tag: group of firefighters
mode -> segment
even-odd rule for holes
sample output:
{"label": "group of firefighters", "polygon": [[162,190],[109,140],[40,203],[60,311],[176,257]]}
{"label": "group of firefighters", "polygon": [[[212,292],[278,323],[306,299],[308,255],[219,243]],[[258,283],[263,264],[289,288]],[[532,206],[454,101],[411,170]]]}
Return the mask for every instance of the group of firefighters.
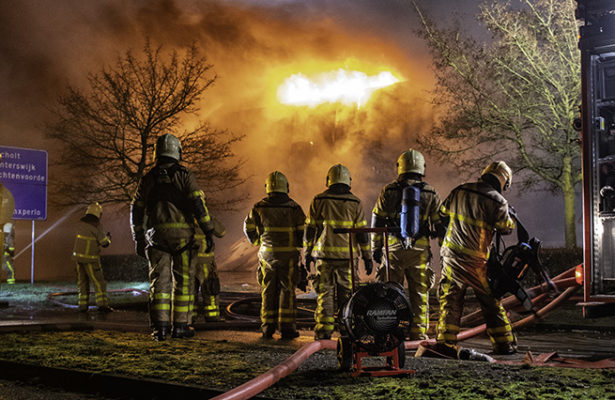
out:
{"label": "group of firefighters", "polygon": [[[352,295],[350,262],[351,254],[360,254],[366,274],[372,276],[374,263],[378,264],[375,279],[386,280],[385,263],[389,265],[388,279],[403,285],[405,280],[413,317],[410,325],[409,340],[428,339],[429,319],[429,290],[435,284],[430,239],[439,239],[442,268],[438,290],[440,314],[436,330],[436,338],[441,351],[455,351],[466,289],[472,288],[482,309],[495,354],[515,353],[516,342],[505,310],[492,294],[487,279],[486,264],[494,232],[509,234],[514,227],[503,192],[511,185],[512,171],[503,161],[492,162],[486,167],[477,181],[460,185],[442,202],[435,189],[424,181],[426,160],[418,150],[411,149],[403,152],[397,160],[397,179],[382,188],[373,210],[372,227],[399,227],[403,189],[414,185],[420,192],[418,233],[409,241],[396,234],[383,234],[356,233],[353,241],[358,247],[351,252],[348,235],[336,232],[335,228],[362,228],[368,225],[360,199],[351,192],[351,173],[343,164],[331,166],[326,177],[326,190],[314,197],[306,217],[299,204],[289,197],[289,182],[279,170],[269,174],[265,183],[266,197],[254,204],[244,221],[244,233],[253,245],[259,246],[257,278],[261,289],[261,322],[263,338],[271,338],[279,330],[282,339],[293,339],[299,336],[296,326],[296,288],[305,284],[305,277],[309,275],[317,298],[315,340],[329,339],[334,331],[337,311]],[[194,336],[192,325],[198,291],[202,293],[205,314],[208,320],[220,320],[218,297],[220,286],[213,256],[214,236],[222,237],[225,232],[221,224],[210,215],[194,174],[181,164],[181,144],[175,136],[167,134],[159,137],[155,149],[155,166],[141,179],[131,205],[131,224],[137,254],[148,259],[150,288],[149,311],[153,339],[160,341],[168,337],[185,338]],[[100,219],[102,208],[96,203],[88,208],[78,232],[74,255],[77,260],[80,277],[80,308],[87,310],[90,281],[95,285],[98,308],[109,310],[98,254],[100,246],[108,245],[111,237],[103,234]]]}

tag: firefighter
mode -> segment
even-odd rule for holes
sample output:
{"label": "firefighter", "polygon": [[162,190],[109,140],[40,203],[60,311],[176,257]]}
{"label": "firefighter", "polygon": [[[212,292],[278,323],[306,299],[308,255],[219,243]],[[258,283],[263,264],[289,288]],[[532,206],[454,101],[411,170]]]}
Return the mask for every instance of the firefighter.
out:
{"label": "firefighter", "polygon": [[102,206],[97,202],[89,205],[86,210],[85,214],[80,220],[77,226],[76,235],[72,256],[76,263],[79,296],[78,299],[78,307],[80,312],[87,312],[89,304],[90,285],[94,286],[96,303],[100,312],[108,312],[112,311],[108,304],[106,285],[100,260],[101,247],[105,248],[109,246],[111,242],[110,233],[103,233],[103,227],[100,219],[102,215]]}
{"label": "firefighter", "polygon": [[295,291],[298,281],[299,267],[301,245],[305,221],[305,215],[301,207],[288,196],[289,190],[288,181],[284,174],[278,171],[274,171],[267,176],[265,183],[265,188],[267,196],[254,205],[244,222],[244,233],[253,245],[260,246],[258,254],[259,262],[257,273],[257,279],[261,289],[261,326],[263,339],[271,339],[277,327],[281,334],[282,339],[291,340],[299,336],[296,327],[296,304]]}
{"label": "firefighter", "polygon": [[[307,219],[304,239],[305,255],[305,266],[309,270],[311,262],[315,262],[316,274],[312,285],[318,296],[315,314],[315,340],[330,339],[335,327],[335,316],[337,312],[350,297],[352,288],[352,278],[349,264],[350,254],[348,234],[332,232],[336,228],[359,228],[367,225],[361,201],[351,193],[351,178],[349,170],[340,163],[329,168],[326,180],[327,190],[315,196],[311,203]],[[373,267],[370,251],[369,239],[367,233],[355,234],[356,241],[359,245],[366,272],[370,274]],[[358,249],[353,249],[353,254],[359,254]]]}
{"label": "firefighter", "polygon": [[158,137],[154,152],[155,166],[148,171],[140,181],[131,205],[131,224],[137,254],[148,259],[149,265],[150,296],[149,313],[153,339],[157,341],[165,340],[170,333],[173,338],[188,338],[194,336],[194,331],[189,325],[192,315],[194,273],[191,259],[194,255],[194,218],[205,235],[206,245],[205,253],[213,250],[213,225],[207,209],[203,192],[199,190],[195,175],[179,163],[181,159],[181,145],[179,140],[171,134],[165,134]]}
{"label": "firefighter", "polygon": [[[194,260],[196,264],[195,271],[193,321],[200,314],[204,314],[205,322],[220,322],[224,320],[220,315],[219,297],[220,289],[220,284],[213,249],[207,251],[207,243],[206,236],[197,225],[195,237],[198,246],[198,250]],[[226,233],[224,226],[216,218],[212,218],[214,229],[213,234],[218,238],[222,238]],[[199,292],[202,300],[202,302],[199,301]]]}
{"label": "firefighter", "polygon": [[509,214],[507,201],[501,193],[510,187],[512,179],[512,171],[504,161],[494,161],[484,169],[480,178],[477,182],[463,184],[454,189],[444,201],[440,210],[442,216],[451,219],[441,249],[442,275],[439,283],[440,315],[437,331],[437,342],[441,349],[455,351],[465,293],[468,287],[472,288],[480,304],[495,354],[513,354],[516,350],[516,342],[511,325],[504,309],[498,300],[494,298],[487,281],[487,260],[492,239],[496,231],[502,234],[509,234],[516,225]]}
{"label": "firefighter", "polygon": [[15,273],[13,260],[14,256],[15,248],[15,225],[13,221],[4,224],[3,229],[4,239],[2,265],[3,270],[7,273],[7,284],[15,284]]}
{"label": "firefighter", "polygon": [[[429,326],[429,289],[434,285],[434,273],[430,265],[432,256],[429,239],[433,232],[442,238],[446,229],[440,222],[439,209],[441,201],[434,188],[422,180],[425,174],[425,159],[419,151],[410,149],[402,153],[397,160],[397,179],[383,188],[373,209],[372,222],[373,227],[400,226],[400,214],[402,210],[402,193],[405,187],[413,186],[420,190],[419,219],[419,228],[418,233],[409,244],[405,245],[399,234],[388,235],[389,257],[389,280],[404,285],[404,278],[408,284],[408,293],[413,315],[413,319],[410,328],[410,340],[417,340],[428,339],[427,333]],[[383,257],[384,239],[382,234],[373,234],[372,239],[372,255],[375,262],[381,264],[377,272],[377,278],[382,282],[386,281],[386,269],[382,263]]]}

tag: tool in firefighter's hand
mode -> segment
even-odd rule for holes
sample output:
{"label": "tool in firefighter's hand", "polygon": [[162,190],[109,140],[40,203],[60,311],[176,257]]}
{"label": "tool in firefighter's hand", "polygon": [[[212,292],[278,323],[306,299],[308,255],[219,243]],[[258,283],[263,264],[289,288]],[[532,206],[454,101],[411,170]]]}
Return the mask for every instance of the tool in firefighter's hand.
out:
{"label": "tool in firefighter's hand", "polygon": [[352,292],[355,293],[355,277],[353,247],[353,234],[360,233],[380,233],[384,234],[385,254],[385,273],[386,281],[389,282],[389,257],[388,238],[388,234],[392,232],[399,232],[399,228],[391,228],[386,226],[384,227],[362,228],[334,228],[332,233],[341,234],[347,233],[349,240],[349,249],[350,255],[349,260],[351,272],[351,276]]}
{"label": "tool in firefighter's hand", "polygon": [[496,234],[496,244],[492,245],[487,263],[487,273],[489,284],[495,297],[499,299],[507,293],[511,293],[517,297],[527,311],[533,310],[531,298],[520,284],[525,277],[529,269],[533,270],[537,276],[541,277],[550,289],[557,293],[557,287],[551,279],[542,264],[540,257],[541,241],[536,238],[529,238],[529,234],[519,219],[514,209],[509,206],[509,213],[515,220],[517,224],[517,233],[518,243],[500,252],[500,245],[502,241],[500,234]]}
{"label": "tool in firefighter's hand", "polygon": [[306,292],[307,292],[308,282],[308,271],[305,266],[306,265],[300,264],[298,264],[299,274],[299,278],[297,286],[301,291]]}

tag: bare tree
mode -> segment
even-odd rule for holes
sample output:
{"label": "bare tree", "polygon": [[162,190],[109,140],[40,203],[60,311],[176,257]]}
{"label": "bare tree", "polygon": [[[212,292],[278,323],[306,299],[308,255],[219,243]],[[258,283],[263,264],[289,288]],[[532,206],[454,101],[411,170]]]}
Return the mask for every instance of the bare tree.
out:
{"label": "bare tree", "polygon": [[425,16],[413,0],[422,23],[420,34],[426,41],[433,57],[437,82],[433,99],[440,112],[438,122],[430,133],[421,138],[421,143],[441,159],[451,162],[465,172],[474,172],[494,158],[505,159],[520,173],[523,189],[538,183],[545,183],[549,189],[562,194],[565,212],[565,242],[567,247],[576,247],[575,220],[575,187],[581,180],[578,134],[573,128],[573,120],[577,117],[580,101],[580,53],[577,47],[577,29],[574,0],[519,0],[519,7],[512,7],[510,2],[492,1],[481,5],[477,20],[485,26],[493,36],[487,44],[479,43],[464,35],[460,28],[444,29]]}
{"label": "bare tree", "polygon": [[[186,116],[197,114],[202,94],[217,80],[212,68],[200,54],[194,44],[180,57],[175,50],[165,58],[161,48],[152,49],[148,41],[140,57],[135,57],[130,50],[119,58],[114,66],[103,68],[100,73],[88,75],[89,88],[84,92],[70,85],[65,95],[59,98],[55,122],[46,126],[47,135],[62,143],[62,154],[59,162],[64,175],[53,187],[58,204],[81,204],[92,201],[111,203],[125,203],[130,201],[140,179],[153,164],[153,150],[156,139],[161,134],[172,133],[182,141],[182,161],[194,170],[203,189],[209,194],[235,187],[243,182],[238,174],[240,163],[227,163],[233,156],[231,145],[242,138],[227,131],[212,129],[207,123],[199,121],[194,128],[187,129]],[[236,199],[228,198],[214,203],[219,207],[229,207]]]}

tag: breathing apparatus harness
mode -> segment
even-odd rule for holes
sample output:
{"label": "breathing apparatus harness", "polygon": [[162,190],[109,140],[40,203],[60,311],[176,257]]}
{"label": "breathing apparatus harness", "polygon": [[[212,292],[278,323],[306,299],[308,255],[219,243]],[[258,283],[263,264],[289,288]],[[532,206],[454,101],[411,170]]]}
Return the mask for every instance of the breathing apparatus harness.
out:
{"label": "breathing apparatus harness", "polygon": [[521,222],[514,209],[510,206],[509,213],[517,225],[517,235],[518,243],[504,249],[502,253],[500,250],[503,245],[503,240],[500,234],[496,232],[496,241],[491,247],[487,267],[487,274],[488,282],[494,296],[500,300],[507,292],[516,296],[526,310],[534,312],[531,298],[521,285],[521,281],[525,278],[529,269],[533,270],[537,276],[541,277],[550,289],[557,293],[558,289],[547,273],[540,258],[541,241],[537,237],[530,238],[527,231]]}

